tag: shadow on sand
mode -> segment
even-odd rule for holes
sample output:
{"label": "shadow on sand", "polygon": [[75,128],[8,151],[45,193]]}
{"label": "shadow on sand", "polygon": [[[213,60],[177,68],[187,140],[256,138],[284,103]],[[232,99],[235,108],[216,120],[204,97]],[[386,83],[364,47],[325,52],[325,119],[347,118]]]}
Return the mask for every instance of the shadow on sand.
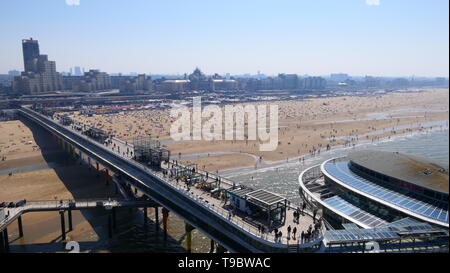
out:
{"label": "shadow on sand", "polygon": [[[185,250],[179,241],[168,235],[164,241],[163,231],[156,231],[156,223],[149,218],[147,225],[143,224],[143,212],[139,209],[131,209],[125,208],[116,210],[117,226],[113,233],[113,238],[108,238],[108,212],[103,209],[99,209],[81,210],[81,214],[93,229],[99,240],[95,242],[83,242],[84,251],[87,248],[93,251],[102,250],[106,249],[111,252],[185,252]],[[63,150],[49,132],[25,118],[21,117],[20,121],[31,130],[36,144],[40,149],[43,157],[47,164],[54,166],[55,173],[75,199],[112,198],[121,198],[121,196],[115,193],[115,188],[114,183],[105,184],[103,174],[76,160],[72,159],[68,153]],[[12,250],[31,252],[44,252],[65,251],[64,247],[65,243],[61,241],[61,235],[51,241],[52,243],[45,244],[14,246]]]}

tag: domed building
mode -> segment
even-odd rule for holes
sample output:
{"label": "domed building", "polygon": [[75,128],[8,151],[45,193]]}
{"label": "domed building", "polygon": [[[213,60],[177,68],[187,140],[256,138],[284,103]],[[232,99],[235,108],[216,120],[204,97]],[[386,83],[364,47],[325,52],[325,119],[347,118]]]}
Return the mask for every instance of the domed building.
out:
{"label": "domed building", "polygon": [[328,160],[319,165],[309,168],[299,175],[300,193],[305,201],[317,209],[321,209],[324,217],[334,228],[341,228],[349,225],[355,225],[360,228],[369,229],[384,227],[389,224],[406,218],[419,222],[426,223],[434,227],[448,229],[449,225],[448,213],[449,181],[448,165],[422,157],[403,153],[384,151],[365,150],[352,152],[347,156]]}

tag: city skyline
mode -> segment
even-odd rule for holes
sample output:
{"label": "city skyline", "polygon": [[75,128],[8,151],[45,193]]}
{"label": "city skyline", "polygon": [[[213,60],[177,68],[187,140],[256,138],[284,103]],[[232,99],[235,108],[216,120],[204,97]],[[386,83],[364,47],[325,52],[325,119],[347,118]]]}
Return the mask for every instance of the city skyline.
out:
{"label": "city skyline", "polygon": [[[10,70],[23,70],[23,60],[19,45],[21,40],[30,37],[42,41],[41,49],[57,62],[57,71],[62,72],[76,66],[100,70],[109,73],[184,74],[199,66],[206,74],[255,74],[259,71],[267,76],[282,73],[317,75],[327,75],[341,72],[356,76],[367,75],[401,77],[421,76],[428,77],[448,77],[448,1],[339,1],[292,2],[250,1],[237,6],[238,2],[214,3],[199,1],[188,3],[173,1],[169,3],[137,1],[130,5],[114,1],[97,0],[93,1],[30,1],[21,0],[4,2],[0,6],[11,11],[0,19],[1,24],[8,26],[3,33],[3,42],[0,46],[0,73],[6,73]],[[103,13],[95,12],[101,6]],[[117,16],[123,20],[113,20]]]}

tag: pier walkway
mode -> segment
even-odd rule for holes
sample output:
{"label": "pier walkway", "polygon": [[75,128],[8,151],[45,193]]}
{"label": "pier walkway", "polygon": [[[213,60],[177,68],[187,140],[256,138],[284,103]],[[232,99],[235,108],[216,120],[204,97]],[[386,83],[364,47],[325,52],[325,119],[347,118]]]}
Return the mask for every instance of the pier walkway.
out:
{"label": "pier walkway", "polygon": [[[55,120],[45,116],[26,107],[21,107],[18,114],[36,123],[46,129],[56,138],[63,141],[65,147],[73,154],[83,159],[87,156],[87,164],[96,164],[98,169],[99,164],[105,168],[105,179],[111,173],[120,176],[124,182],[145,194],[161,206],[174,213],[191,226],[198,229],[212,239],[232,252],[287,252],[291,243],[295,243],[300,248],[316,247],[321,244],[322,237],[321,233],[313,242],[299,245],[294,240],[287,240],[284,228],[290,225],[292,229],[296,225],[293,221],[292,211],[287,211],[284,227],[279,228],[283,233],[283,240],[275,240],[273,234],[259,234],[258,228],[247,222],[236,214],[234,217],[229,217],[229,211],[223,208],[218,200],[191,186],[188,192],[183,183],[178,183],[164,176],[162,172],[153,170],[142,164],[131,159],[116,151],[83,135],[67,126],[63,126]],[[297,235],[307,226],[314,224],[311,215],[306,214],[300,217],[301,226],[297,226]],[[224,179],[222,186],[227,184]]]}
{"label": "pier walkway", "polygon": [[32,212],[74,210],[95,209],[102,208],[108,210],[120,207],[152,207],[156,205],[155,202],[146,200],[130,200],[108,199],[91,199],[79,200],[67,199],[65,200],[51,200],[31,201],[27,201],[24,205],[10,208],[3,208],[5,213],[5,218],[0,220],[0,232],[4,230],[9,225],[20,216],[25,213]]}

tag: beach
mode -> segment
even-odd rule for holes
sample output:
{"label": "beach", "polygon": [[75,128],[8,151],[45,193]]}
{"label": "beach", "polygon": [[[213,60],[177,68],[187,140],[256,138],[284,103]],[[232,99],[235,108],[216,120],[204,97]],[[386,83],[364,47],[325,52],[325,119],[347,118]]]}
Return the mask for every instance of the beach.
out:
{"label": "beach", "polygon": [[[171,152],[172,158],[184,164],[196,163],[198,168],[213,172],[250,167],[255,169],[278,162],[285,162],[311,155],[318,155],[329,147],[348,146],[362,142],[370,143],[400,135],[448,126],[448,89],[431,89],[422,92],[406,93],[393,93],[385,95],[365,97],[341,97],[319,98],[297,101],[281,101],[269,102],[279,106],[278,146],[275,151],[261,152],[257,141],[189,141],[175,142],[170,139],[170,126],[174,119],[170,115],[170,109],[160,110],[140,110],[109,114],[86,116],[76,112],[71,115],[76,122],[112,132],[116,137],[132,143],[134,137],[150,133],[153,139],[161,140]],[[113,185],[106,186],[102,176],[85,165],[70,159],[68,155],[46,131],[28,121],[14,120],[0,123],[0,201],[75,199],[116,197]],[[183,221],[171,213],[169,220],[169,234],[172,238],[169,244],[159,240],[159,234],[148,236],[148,230],[142,226],[142,212],[137,210],[133,213],[121,212],[121,232],[112,244],[107,239],[107,216],[103,210],[74,212],[74,230],[68,233],[68,240],[83,241],[85,248],[99,252],[148,250],[149,246],[157,252],[183,252],[185,231]],[[60,242],[59,214],[55,212],[28,213],[23,216],[25,236],[19,239],[17,225],[11,225],[9,235],[17,252],[57,252],[62,250],[54,247],[52,243]],[[295,200],[296,190],[286,193],[281,171],[275,170],[270,183],[272,190]],[[268,174],[251,173],[236,180],[241,183],[264,189]],[[193,234],[193,252],[208,252],[209,239],[196,229]],[[154,211],[149,209],[148,216],[154,220]],[[296,179],[292,177],[293,189]],[[145,242],[135,246],[136,241]]]}
{"label": "beach", "polygon": [[355,96],[347,96],[320,98],[312,98],[295,101],[276,101],[256,103],[255,105],[276,104],[279,108],[278,145],[275,151],[259,151],[260,142],[256,140],[245,140],[181,141],[175,142],[170,139],[170,127],[175,118],[170,116],[170,109],[160,110],[141,110],[122,112],[111,114],[95,114],[90,117],[76,113],[71,116],[77,122],[105,130],[119,138],[132,143],[135,137],[150,134],[152,139],[159,140],[169,148],[174,159],[179,155],[209,153],[231,152],[235,155],[225,155],[196,158],[188,161],[198,164],[201,169],[213,171],[256,165],[258,160],[269,162],[287,160],[326,150],[327,146],[350,145],[359,141],[376,141],[382,138],[387,138],[397,135],[445,125],[448,120],[448,112],[449,100],[448,89],[428,89],[418,92],[400,92],[361,97]]}
{"label": "beach", "polygon": [[[69,156],[45,130],[25,120],[0,121],[0,157],[4,159],[0,164],[0,202],[15,202],[25,199],[29,201],[37,200],[84,199],[123,198],[115,193],[114,184],[105,185],[103,175],[83,164],[69,158]],[[184,221],[170,213],[168,229],[169,241],[164,241],[161,236],[162,232],[155,232],[154,220],[155,216],[153,208],[148,211],[149,227],[143,227],[142,210],[117,209],[117,230],[113,240],[109,240],[107,231],[108,215],[104,209],[92,209],[72,212],[73,222],[73,230],[67,233],[65,242],[70,241],[76,241],[80,243],[81,252],[143,252],[185,252],[184,238],[185,234]],[[12,252],[66,252],[61,236],[60,217],[58,211],[53,212],[43,212],[27,213],[22,216],[24,231],[24,237],[19,237],[18,225],[14,223],[7,228]],[[199,231],[195,230],[192,235],[193,239],[192,252],[207,252],[209,248],[209,239]],[[161,219],[159,223],[162,227]]]}

